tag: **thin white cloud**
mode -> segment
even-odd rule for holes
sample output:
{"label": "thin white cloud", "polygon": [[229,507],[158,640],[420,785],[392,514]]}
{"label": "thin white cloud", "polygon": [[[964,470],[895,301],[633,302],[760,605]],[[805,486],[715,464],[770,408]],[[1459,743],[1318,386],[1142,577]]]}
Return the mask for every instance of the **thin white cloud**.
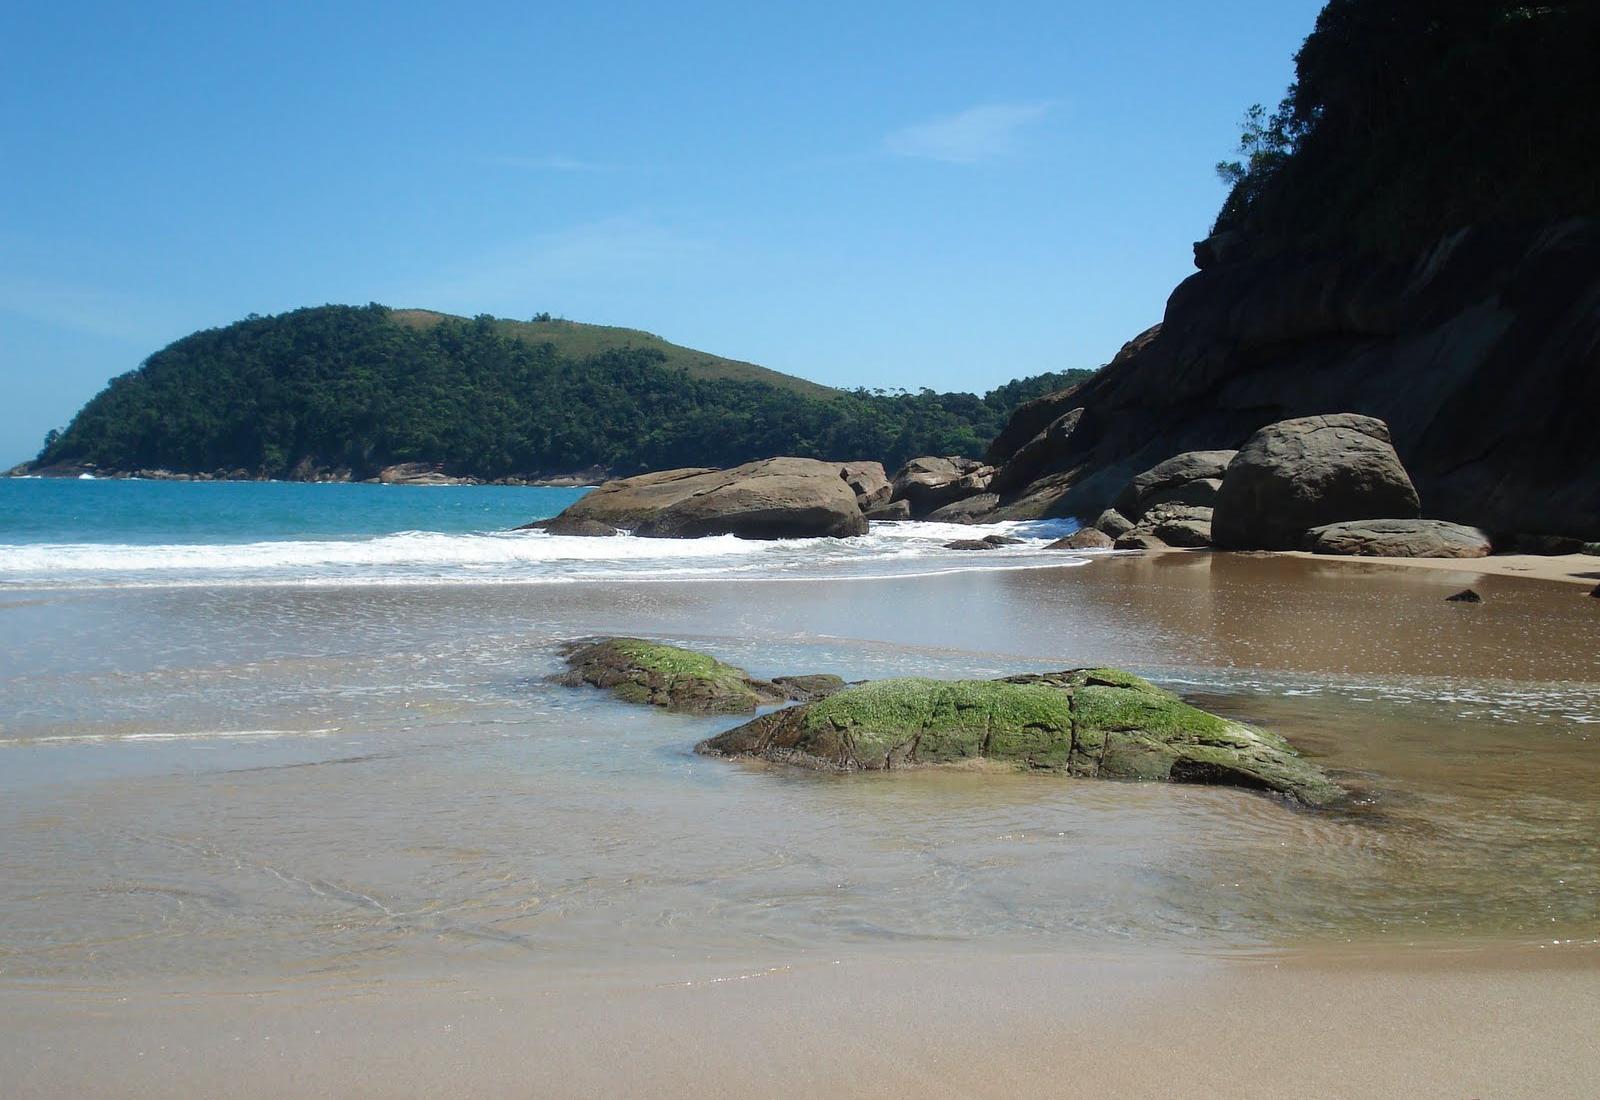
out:
{"label": "thin white cloud", "polygon": [[611,288],[677,276],[712,257],[712,246],[670,228],[630,218],[612,218],[544,234],[498,248],[447,269],[441,277],[393,288],[388,299],[467,313],[537,307],[562,299],[576,289]]}
{"label": "thin white cloud", "polygon": [[622,171],[620,166],[590,161],[559,154],[540,155],[506,155],[487,158],[489,163],[509,167],[546,171],[582,173],[598,173]]}
{"label": "thin white cloud", "polygon": [[935,118],[897,130],[887,135],[884,143],[887,151],[898,156],[934,160],[948,163],[971,164],[1006,155],[1017,150],[1021,130],[1043,118],[1050,109],[1050,102],[1020,102],[979,105],[951,115]]}
{"label": "thin white cloud", "polygon": [[180,331],[181,315],[168,304],[140,295],[89,286],[0,276],[0,313],[10,313],[44,324],[148,347],[159,341],[170,339],[173,331]]}

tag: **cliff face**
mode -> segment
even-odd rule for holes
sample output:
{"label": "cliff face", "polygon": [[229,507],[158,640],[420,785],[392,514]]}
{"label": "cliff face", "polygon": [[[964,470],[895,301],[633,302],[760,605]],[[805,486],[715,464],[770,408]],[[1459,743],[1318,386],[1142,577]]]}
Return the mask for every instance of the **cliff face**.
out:
{"label": "cliff face", "polygon": [[1461,231],[1410,263],[1286,256],[1238,260],[1220,252],[1172,293],[1162,324],[1137,338],[1091,381],[1020,407],[990,449],[1003,516],[1096,515],[1132,476],[1181,451],[1238,447],[1252,431],[1274,421],[1319,413],[1358,412],[1384,419],[1419,491],[1425,514],[1502,532],[1600,536],[1600,221],[1575,220],[1524,233]]}

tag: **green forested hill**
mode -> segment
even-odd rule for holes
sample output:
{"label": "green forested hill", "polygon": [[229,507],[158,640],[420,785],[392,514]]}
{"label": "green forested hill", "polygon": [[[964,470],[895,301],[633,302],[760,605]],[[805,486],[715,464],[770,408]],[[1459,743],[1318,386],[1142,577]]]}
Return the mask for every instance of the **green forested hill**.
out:
{"label": "green forested hill", "polygon": [[195,333],[155,353],[139,368],[114,380],[82,409],[63,433],[52,433],[35,465],[93,465],[104,470],[164,469],[193,473],[224,471],[271,477],[307,477],[331,470],[366,476],[393,462],[437,462],[454,475],[493,478],[601,467],[620,473],[687,465],[726,465],[776,454],[882,461],[891,466],[920,454],[978,454],[1017,403],[1072,383],[1087,372],[1054,373],[1011,383],[986,395],[841,392],[749,365],[671,345],[646,333],[559,321],[513,322],[482,316],[472,319],[371,305],[308,308]]}

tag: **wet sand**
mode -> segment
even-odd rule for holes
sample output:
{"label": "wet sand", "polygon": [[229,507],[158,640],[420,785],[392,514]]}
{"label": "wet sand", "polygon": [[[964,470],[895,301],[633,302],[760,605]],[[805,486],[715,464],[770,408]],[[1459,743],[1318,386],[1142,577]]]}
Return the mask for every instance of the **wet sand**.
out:
{"label": "wet sand", "polygon": [[[1086,566],[897,579],[516,587],[161,590],[58,594],[3,602],[0,836],[0,1095],[25,1098],[200,1097],[760,1096],[1591,1097],[1600,1071],[1592,1024],[1600,1017],[1600,752],[1600,599],[1525,576],[1482,576],[1483,605],[1446,604],[1459,574],[1323,558],[1166,554],[1106,557]],[[1282,731],[1369,799],[1350,815],[1301,814],[1244,791],[930,774],[844,781],[696,759],[686,750],[715,723],[652,713],[545,685],[555,638],[626,630],[698,644],[763,676],[794,670],[954,676],[1109,662],[1145,671],[1210,708]]]}
{"label": "wet sand", "polygon": [[[1358,569],[1362,567],[1397,568],[1479,576],[1506,576],[1594,587],[1600,583],[1600,556],[1582,554],[1554,555],[1505,554],[1473,559],[1368,557],[1343,557],[1298,551],[1262,555],[1343,564]],[[1187,554],[1194,551],[1173,551]]]}
{"label": "wet sand", "polygon": [[336,999],[298,990],[0,992],[8,1039],[0,1048],[0,1077],[13,1097],[136,1098],[225,1096],[248,1100],[275,1098],[653,1097],[661,1100],[763,1097],[971,1098],[1058,1097],[1280,1098],[1526,1098],[1588,1100],[1600,1075],[1593,1025],[1600,1016],[1600,952],[1469,951],[1446,955],[1389,950],[1233,961],[1177,956],[890,957],[751,971],[612,975],[565,987],[512,978],[386,984]]}

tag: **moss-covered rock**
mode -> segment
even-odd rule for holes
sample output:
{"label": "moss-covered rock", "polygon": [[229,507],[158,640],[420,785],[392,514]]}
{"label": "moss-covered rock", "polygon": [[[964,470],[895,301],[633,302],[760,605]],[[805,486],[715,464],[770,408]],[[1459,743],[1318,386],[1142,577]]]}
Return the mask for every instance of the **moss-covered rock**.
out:
{"label": "moss-covered rock", "polygon": [[755,757],[831,771],[875,770],[988,762],[1084,777],[1221,784],[1271,791],[1312,807],[1341,800],[1346,793],[1313,764],[1303,759],[1279,736],[1202,711],[1137,676],[1116,669],[1079,669],[989,681],[885,680],[851,687],[823,699],[773,712],[699,744],[696,751],[709,755]]}
{"label": "moss-covered rock", "polygon": [[751,678],[746,672],[706,654],[658,642],[632,638],[603,638],[571,643],[562,650],[569,668],[558,680],[572,686],[586,684],[609,690],[622,700],[699,713],[751,713],[763,706],[784,702],[792,696],[775,684]]}

